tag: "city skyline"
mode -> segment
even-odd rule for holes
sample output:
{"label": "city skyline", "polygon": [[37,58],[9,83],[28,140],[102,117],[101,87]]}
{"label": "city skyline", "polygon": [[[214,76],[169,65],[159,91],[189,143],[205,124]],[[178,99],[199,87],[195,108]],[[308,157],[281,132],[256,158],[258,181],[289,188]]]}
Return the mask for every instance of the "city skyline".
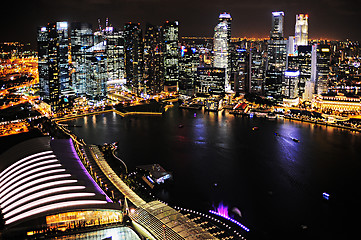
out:
{"label": "city skyline", "polygon": [[146,23],[158,24],[167,21],[179,20],[179,36],[201,36],[212,37],[214,27],[217,23],[217,16],[222,12],[229,12],[232,16],[232,37],[250,37],[269,38],[270,23],[269,19],[273,11],[285,11],[285,36],[294,35],[295,16],[302,13],[309,15],[309,39],[335,39],[342,40],[348,38],[354,40],[361,40],[361,33],[354,31],[355,26],[360,19],[360,10],[350,1],[341,1],[337,0],[312,2],[308,0],[299,3],[282,0],[253,2],[249,1],[233,1],[229,0],[218,3],[209,0],[206,5],[201,1],[184,1],[180,3],[176,1],[146,0],[129,1],[125,0],[87,0],[72,2],[74,1],[40,1],[24,3],[19,7],[14,5],[9,7],[16,10],[16,16],[9,21],[9,16],[2,16],[1,26],[3,33],[0,41],[18,41],[35,43],[36,39],[35,29],[44,23],[58,21],[79,22],[90,22],[96,29],[98,18],[105,22],[105,18],[109,18],[114,27],[122,28],[127,21],[140,22],[143,29]]}

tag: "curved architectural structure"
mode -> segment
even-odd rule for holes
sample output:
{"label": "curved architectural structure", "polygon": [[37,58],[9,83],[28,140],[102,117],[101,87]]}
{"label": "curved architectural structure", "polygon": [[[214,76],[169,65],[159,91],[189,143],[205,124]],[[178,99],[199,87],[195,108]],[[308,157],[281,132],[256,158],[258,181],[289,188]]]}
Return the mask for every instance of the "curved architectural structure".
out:
{"label": "curved architectural structure", "polygon": [[46,224],[47,220],[47,216],[72,212],[74,217],[74,212],[81,211],[110,211],[119,209],[119,205],[112,202],[93,180],[80,161],[74,149],[71,139],[60,139],[52,140],[48,137],[42,137],[29,140],[15,146],[0,156],[0,206],[3,217],[5,221],[5,227],[10,228],[14,227],[26,222],[32,225]]}

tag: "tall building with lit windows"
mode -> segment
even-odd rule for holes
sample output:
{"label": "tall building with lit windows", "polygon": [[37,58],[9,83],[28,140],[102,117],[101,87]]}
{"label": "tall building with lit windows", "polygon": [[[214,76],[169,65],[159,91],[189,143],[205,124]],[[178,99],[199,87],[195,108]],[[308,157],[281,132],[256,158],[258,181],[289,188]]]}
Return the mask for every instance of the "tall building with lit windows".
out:
{"label": "tall building with lit windows", "polygon": [[140,23],[132,23],[130,22],[125,24],[124,29],[124,42],[125,58],[126,80],[126,86],[132,90],[135,93],[139,95],[144,85],[142,81],[143,73],[143,43],[142,30],[140,27]]}
{"label": "tall building with lit windows", "polygon": [[317,45],[317,53],[316,74],[316,93],[319,94],[324,94],[328,92],[328,83],[330,70],[331,54],[331,46],[329,45],[325,45],[319,44],[321,45]]}
{"label": "tall building with lit windows", "polygon": [[287,40],[284,40],[283,26],[284,22],[284,12],[272,12],[272,28],[270,34],[270,39],[268,42],[268,47],[267,51],[268,53],[267,64],[267,68],[264,86],[264,92],[265,96],[270,97],[278,101],[282,101],[282,86],[284,79],[284,73],[286,69],[287,61]]}
{"label": "tall building with lit windows", "polygon": [[284,12],[280,11],[276,12],[272,12],[272,26],[270,34],[270,38],[273,40],[279,39],[283,39],[284,35],[283,29],[284,27]]}
{"label": "tall building with lit windows", "polygon": [[37,32],[38,60],[39,83],[40,89],[40,93],[39,93],[41,98],[45,98],[49,97],[49,91],[48,60],[48,31],[46,27],[39,27]]}
{"label": "tall building with lit windows", "polygon": [[144,36],[144,53],[143,57],[144,65],[144,70],[143,74],[146,88],[146,94],[155,94],[160,93],[163,89],[164,81],[163,60],[162,27],[156,26],[147,23]]}
{"label": "tall building with lit windows", "polygon": [[69,50],[68,27],[68,22],[56,22],[54,23],[48,23],[47,27],[40,27],[38,31],[38,38],[37,36],[39,53],[38,58],[40,63],[38,67],[39,72],[40,90],[40,96],[44,99],[48,100],[51,106],[52,110],[56,112],[60,109],[60,96],[69,94],[71,85],[69,73],[69,61],[68,56]]}
{"label": "tall building with lit windows", "polygon": [[124,35],[122,31],[117,31],[114,27],[108,26],[102,31],[104,38],[106,42],[106,48],[105,52],[107,60],[106,61],[107,69],[108,81],[114,82],[118,82],[118,84],[125,78],[125,74],[124,51]]}
{"label": "tall building with lit windows", "polygon": [[72,72],[71,76],[72,82],[73,87],[77,96],[81,96],[86,95],[87,91],[86,87],[89,81],[90,77],[90,64],[91,54],[86,50],[94,45],[94,38],[91,24],[76,22],[71,24],[70,31],[71,46],[72,68]]}
{"label": "tall building with lit windows", "polygon": [[178,87],[179,79],[179,58],[180,50],[178,45],[179,37],[179,25],[178,21],[166,21],[163,27],[163,34],[164,48],[163,52],[164,62],[164,90],[169,92],[174,91],[178,91],[179,85]]}
{"label": "tall building with lit windows", "polygon": [[303,46],[308,45],[308,15],[306,14],[299,14],[297,15],[296,15],[295,34],[295,44],[298,46]]}
{"label": "tall building with lit windows", "polygon": [[230,91],[231,89],[230,79],[231,67],[231,59],[230,55],[231,45],[231,23],[232,19],[229,13],[224,12],[219,15],[219,22],[216,26],[214,30],[214,45],[213,49],[214,53],[213,67],[218,68],[225,68],[225,91]]}

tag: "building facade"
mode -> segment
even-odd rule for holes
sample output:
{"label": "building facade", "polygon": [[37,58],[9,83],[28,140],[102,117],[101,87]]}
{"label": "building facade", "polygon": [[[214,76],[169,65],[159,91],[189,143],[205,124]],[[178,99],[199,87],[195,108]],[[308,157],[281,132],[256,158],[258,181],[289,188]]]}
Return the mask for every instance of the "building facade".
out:
{"label": "building facade", "polygon": [[297,15],[296,15],[295,34],[295,44],[298,46],[303,46],[308,45],[308,15],[306,14],[299,14]]}
{"label": "building facade", "polygon": [[213,67],[218,68],[223,68],[226,70],[225,81],[225,87],[226,91],[230,91],[231,89],[230,77],[231,71],[231,58],[230,54],[231,46],[231,23],[232,19],[229,13],[224,12],[219,15],[219,22],[216,26],[214,30],[214,45],[213,50],[214,52]]}
{"label": "building facade", "polygon": [[179,25],[178,21],[166,21],[163,27],[163,39],[164,47],[163,51],[164,67],[164,90],[168,92],[178,91],[179,75],[179,58],[180,50],[178,45],[179,37]]}

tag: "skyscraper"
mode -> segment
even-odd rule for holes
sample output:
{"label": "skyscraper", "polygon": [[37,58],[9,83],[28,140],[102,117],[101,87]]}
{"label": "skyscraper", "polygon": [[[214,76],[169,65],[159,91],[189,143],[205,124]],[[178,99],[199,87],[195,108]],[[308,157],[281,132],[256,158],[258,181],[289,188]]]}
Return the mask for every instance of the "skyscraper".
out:
{"label": "skyscraper", "polygon": [[37,36],[38,58],[38,64],[39,80],[40,92],[40,96],[43,100],[49,97],[49,86],[48,57],[48,31],[46,27],[41,27],[39,28],[38,29]]}
{"label": "skyscraper", "polygon": [[250,55],[250,77],[251,85],[250,89],[251,93],[262,94],[263,88],[263,83],[265,72],[265,67],[267,59],[263,56],[265,51],[255,48],[251,48],[249,53]]}
{"label": "skyscraper", "polygon": [[297,46],[301,46],[308,45],[308,15],[303,14],[299,14],[297,15],[296,15],[295,34],[295,42]]}
{"label": "skyscraper", "polygon": [[39,71],[40,91],[40,95],[43,99],[48,100],[53,111],[56,112],[60,109],[60,98],[61,94],[67,94],[71,85],[69,74],[69,63],[68,54],[69,50],[68,31],[68,22],[57,22],[55,23],[50,23],[45,27],[38,28],[38,38],[37,36],[38,43],[39,57],[38,55],[39,63],[38,69]]}
{"label": "skyscraper", "polygon": [[317,71],[316,84],[316,93],[319,94],[323,94],[328,92],[328,83],[330,68],[329,70],[331,58],[331,46],[327,45],[325,45],[319,44],[321,45],[317,45],[317,62],[316,67]]}
{"label": "skyscraper", "polygon": [[282,85],[284,78],[284,71],[286,70],[287,56],[287,41],[283,37],[283,26],[284,12],[272,12],[272,29],[270,33],[270,39],[268,42],[268,54],[267,69],[264,87],[264,95],[274,98],[277,102],[282,100]]}
{"label": "skyscraper", "polygon": [[181,46],[181,54],[179,64],[179,92],[186,95],[191,96],[194,94],[194,88],[197,77],[197,69],[199,66],[199,54],[198,50],[194,47],[186,46]]}
{"label": "skyscraper", "polygon": [[58,59],[59,71],[60,89],[62,94],[66,94],[66,92],[70,90],[69,89],[71,86],[70,78],[69,73],[69,46],[68,27],[68,23],[66,22],[57,22],[56,25],[56,29],[58,41]]}
{"label": "skyscraper", "polygon": [[90,78],[90,62],[91,54],[86,50],[94,45],[94,38],[91,24],[77,22],[75,23],[71,23],[70,31],[71,43],[71,52],[73,73],[71,75],[72,81],[72,85],[75,91],[76,95],[80,96],[87,95],[86,86]]}
{"label": "skyscraper", "polygon": [[179,30],[178,21],[167,21],[164,25],[163,29],[164,51],[163,49],[164,57],[164,90],[169,92],[174,91],[178,91],[179,71],[179,55],[180,53],[178,45],[179,36],[178,32]]}
{"label": "skyscraper", "polygon": [[284,19],[284,12],[280,11],[276,12],[272,12],[272,26],[270,34],[270,38],[273,40],[280,39],[278,40],[283,39],[283,35]]}
{"label": "skyscraper", "polygon": [[229,13],[224,12],[219,15],[219,22],[216,26],[214,30],[215,31],[214,36],[214,61],[213,66],[216,68],[225,68],[225,91],[231,91],[231,85],[229,79],[230,79],[231,65],[230,49],[231,45],[231,23],[232,19]]}
{"label": "skyscraper", "polygon": [[230,81],[231,88],[234,92],[238,92],[249,93],[250,91],[250,74],[249,76],[250,68],[250,55],[248,51],[246,49],[237,47],[237,49],[234,49],[231,53],[231,64],[232,62],[231,68]]}
{"label": "skyscraper", "polygon": [[106,48],[105,52],[107,60],[106,59],[107,69],[108,81],[119,81],[124,79],[125,77],[124,48],[124,36],[122,31],[117,31],[114,27],[107,26],[103,32],[104,38],[106,42]]}
{"label": "skyscraper", "polygon": [[90,70],[89,68],[90,77],[87,81],[86,88],[86,94],[90,99],[100,100],[106,97],[106,83],[108,80],[107,67],[106,44],[104,37],[100,32],[96,32],[95,34],[99,40],[103,38],[103,41],[101,41],[90,48],[86,50],[90,56],[89,62]]}
{"label": "skyscraper", "polygon": [[147,23],[144,38],[144,58],[143,56],[144,64],[144,79],[146,87],[146,94],[155,94],[160,93],[163,89],[164,80],[163,61],[163,48],[162,31],[161,27],[152,25]]}
{"label": "skyscraper", "polygon": [[142,81],[143,73],[143,46],[142,31],[140,27],[140,23],[132,23],[130,22],[125,24],[124,29],[124,38],[125,42],[124,46],[125,52],[125,58],[126,80],[126,85],[135,93],[139,95],[144,85]]}
{"label": "skyscraper", "polygon": [[59,74],[60,76],[59,69],[59,59],[58,36],[56,27],[56,23],[49,23],[47,27],[48,31],[48,59],[47,63],[48,65],[48,69],[49,93],[47,94],[50,104],[52,111],[57,112],[60,108],[60,85]]}

